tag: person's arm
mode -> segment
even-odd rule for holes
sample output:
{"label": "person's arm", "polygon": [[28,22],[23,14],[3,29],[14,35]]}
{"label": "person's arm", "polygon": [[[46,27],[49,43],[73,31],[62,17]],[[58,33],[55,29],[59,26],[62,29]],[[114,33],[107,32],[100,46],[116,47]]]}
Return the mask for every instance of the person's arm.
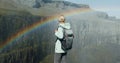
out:
{"label": "person's arm", "polygon": [[55,32],[55,36],[56,36],[60,39],[64,38],[63,37],[63,30],[60,26],[57,31],[56,29]]}

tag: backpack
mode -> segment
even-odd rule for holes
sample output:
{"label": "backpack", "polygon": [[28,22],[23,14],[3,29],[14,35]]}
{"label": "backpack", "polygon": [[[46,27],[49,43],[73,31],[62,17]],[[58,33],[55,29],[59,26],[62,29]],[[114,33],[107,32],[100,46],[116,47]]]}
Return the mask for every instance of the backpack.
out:
{"label": "backpack", "polygon": [[62,44],[61,48],[65,51],[72,49],[73,39],[74,37],[72,29],[67,29],[61,26],[58,26],[63,28],[63,32],[64,36],[63,39],[59,39],[61,42],[61,46]]}

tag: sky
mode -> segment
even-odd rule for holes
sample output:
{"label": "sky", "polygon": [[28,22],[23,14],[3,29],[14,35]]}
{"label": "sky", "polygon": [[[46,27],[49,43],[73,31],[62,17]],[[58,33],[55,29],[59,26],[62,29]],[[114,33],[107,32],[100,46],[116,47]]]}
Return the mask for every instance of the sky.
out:
{"label": "sky", "polygon": [[115,17],[120,19],[120,0],[65,0],[68,1],[73,2],[74,3],[83,4],[87,4],[91,7],[90,8],[97,10],[95,11],[101,11],[105,12],[110,16],[115,16]]}

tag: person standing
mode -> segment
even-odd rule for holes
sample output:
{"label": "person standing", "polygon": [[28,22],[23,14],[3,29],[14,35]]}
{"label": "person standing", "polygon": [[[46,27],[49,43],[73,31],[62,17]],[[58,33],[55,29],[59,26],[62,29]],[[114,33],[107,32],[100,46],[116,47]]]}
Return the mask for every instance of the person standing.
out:
{"label": "person standing", "polygon": [[55,43],[55,52],[54,59],[54,63],[67,63],[66,60],[67,51],[62,49],[62,40],[64,43],[63,39],[65,38],[64,33],[64,27],[66,29],[70,29],[71,27],[69,23],[65,23],[65,17],[62,15],[61,15],[58,20],[59,22],[57,30],[55,30],[55,35],[57,38],[56,42]]}

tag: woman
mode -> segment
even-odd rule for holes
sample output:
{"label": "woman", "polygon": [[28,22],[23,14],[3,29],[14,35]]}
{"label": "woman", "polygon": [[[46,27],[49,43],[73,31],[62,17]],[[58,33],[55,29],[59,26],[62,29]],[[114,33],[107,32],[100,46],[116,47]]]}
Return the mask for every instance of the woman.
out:
{"label": "woman", "polygon": [[70,29],[71,28],[69,23],[65,23],[65,17],[62,15],[61,15],[58,20],[59,22],[58,28],[59,29],[55,30],[55,35],[58,39],[56,41],[55,46],[55,50],[54,63],[66,63],[66,59],[67,51],[64,51],[61,47],[61,40],[59,39],[64,39],[64,35],[63,30],[64,32],[63,28]]}

